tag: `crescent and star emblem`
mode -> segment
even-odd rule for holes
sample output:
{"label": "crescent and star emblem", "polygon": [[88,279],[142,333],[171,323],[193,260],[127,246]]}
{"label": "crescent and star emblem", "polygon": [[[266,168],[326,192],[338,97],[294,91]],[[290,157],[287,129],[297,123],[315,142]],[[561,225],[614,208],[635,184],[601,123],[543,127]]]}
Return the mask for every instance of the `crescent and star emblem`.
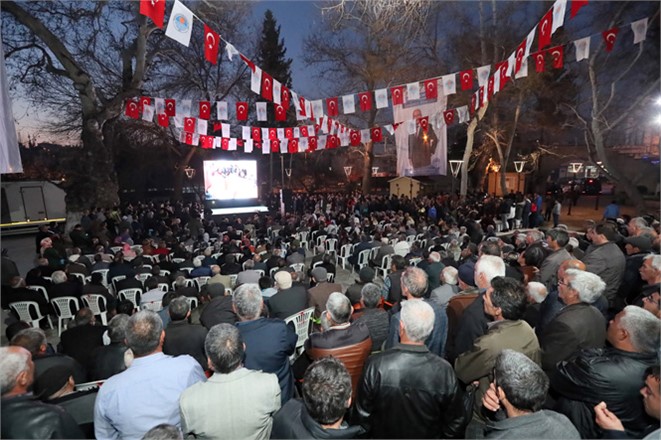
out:
{"label": "crescent and star emblem", "polygon": [[556,50],[555,50],[551,53],[554,58],[555,59],[557,60],[558,59],[560,55],[560,51]]}
{"label": "crescent and star emblem", "polygon": [[267,77],[264,82],[266,90],[267,89],[269,89],[270,85],[270,81]]}
{"label": "crescent and star emblem", "polygon": [[160,0],[151,0],[150,3],[151,1],[151,5],[152,7],[155,6],[158,2]]}
{"label": "crescent and star emblem", "polygon": [[245,106],[243,105],[241,105],[238,107],[239,111],[240,112],[244,112],[245,110]]}
{"label": "crescent and star emblem", "polygon": [[[214,35],[210,32],[206,34],[206,39],[208,43],[208,48],[212,50],[216,43]],[[212,41],[209,41],[210,40]]]}
{"label": "crescent and star emblem", "polygon": [[608,33],[606,39],[609,43],[614,43],[615,39],[615,33],[611,32],[612,33]]}
{"label": "crescent and star emblem", "polygon": [[542,34],[545,35],[547,33],[546,30],[545,30],[548,24],[548,19],[543,21],[541,28]]}
{"label": "crescent and star emblem", "polygon": [[129,108],[131,110],[136,110],[137,106],[135,103],[130,103]]}

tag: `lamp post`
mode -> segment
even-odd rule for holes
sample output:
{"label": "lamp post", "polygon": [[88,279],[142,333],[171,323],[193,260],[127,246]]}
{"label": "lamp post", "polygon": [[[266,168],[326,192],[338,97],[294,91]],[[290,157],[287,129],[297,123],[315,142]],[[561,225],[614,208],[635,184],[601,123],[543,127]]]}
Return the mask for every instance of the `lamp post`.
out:
{"label": "lamp post", "polygon": [[[517,187],[516,189],[518,193],[520,186],[520,175],[523,171],[524,165],[525,165],[525,161],[514,161],[515,169],[517,173]],[[521,193],[525,193],[525,187],[523,192]],[[525,181],[524,183],[524,188],[525,186]]]}
{"label": "lamp post", "polygon": [[463,163],[463,160],[451,160],[449,161],[452,174],[453,175],[451,189],[451,194],[454,194],[455,190],[455,180],[457,177]]}
{"label": "lamp post", "polygon": [[379,167],[377,166],[373,167],[372,168],[372,176],[376,176],[378,173]]}
{"label": "lamp post", "polygon": [[286,174],[288,178],[288,182],[291,189],[291,180],[292,168],[285,168],[285,174]]}
{"label": "lamp post", "polygon": [[196,174],[196,170],[193,168],[187,165],[184,169],[184,172],[186,176],[188,179],[192,179],[195,175]]}
{"label": "lamp post", "polygon": [[575,191],[577,173],[582,169],[584,163],[578,162],[570,163],[570,170],[573,174],[573,178],[571,188],[571,195],[572,199],[569,204],[568,215],[571,215],[571,211],[572,205],[576,203],[577,198],[575,196]]}

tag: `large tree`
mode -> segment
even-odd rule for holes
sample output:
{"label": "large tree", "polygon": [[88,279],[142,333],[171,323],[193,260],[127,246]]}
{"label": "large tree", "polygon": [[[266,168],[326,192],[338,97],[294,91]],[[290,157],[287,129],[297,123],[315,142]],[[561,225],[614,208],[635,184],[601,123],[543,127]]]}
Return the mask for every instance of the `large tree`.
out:
{"label": "large tree", "polygon": [[137,13],[138,3],[110,2],[25,2],[3,1],[0,5],[3,12],[3,39],[9,72],[20,77],[25,95],[31,105],[38,105],[58,118],[57,123],[64,130],[79,130],[82,147],[81,156],[76,168],[71,170],[63,186],[66,191],[67,215],[72,224],[77,222],[82,211],[91,205],[112,206],[118,202],[118,186],[112,149],[105,142],[106,123],[122,114],[124,99],[140,94],[151,59],[147,43],[148,37],[156,29]]}
{"label": "large tree", "polygon": [[[304,58],[307,64],[317,68],[321,85],[318,90],[318,97],[331,96],[360,91],[366,91],[403,83],[409,80],[418,79],[425,66],[414,42],[424,27],[425,16],[420,8],[428,7],[421,2],[409,8],[406,2],[377,2],[366,0],[358,0],[353,2],[331,2],[323,9],[322,21],[305,41],[306,52]],[[372,127],[378,122],[386,123],[386,114],[373,107],[371,111],[344,116],[347,124],[361,129]],[[373,158],[373,145],[370,140],[354,151],[359,151],[362,158],[362,191],[367,194],[370,190],[371,170]],[[410,10],[410,14],[403,13]]]}

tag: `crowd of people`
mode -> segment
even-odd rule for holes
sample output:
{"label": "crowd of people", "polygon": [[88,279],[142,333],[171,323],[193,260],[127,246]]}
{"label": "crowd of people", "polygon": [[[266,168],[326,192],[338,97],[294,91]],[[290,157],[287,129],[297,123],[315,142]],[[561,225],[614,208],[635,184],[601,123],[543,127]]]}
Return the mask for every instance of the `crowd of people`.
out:
{"label": "crowd of people", "polygon": [[[661,323],[659,223],[651,217],[615,218],[585,223],[585,233],[570,231],[557,220],[543,229],[542,199],[536,194],[499,198],[474,196],[461,201],[447,195],[417,198],[328,194],[296,196],[290,214],[261,214],[212,219],[199,204],[178,202],[131,204],[111,209],[91,208],[68,234],[54,225],[42,227],[36,237],[37,263],[23,276],[5,253],[2,259],[2,306],[15,315],[7,321],[8,346],[0,348],[2,438],[255,438],[658,438],[660,409],[659,354]],[[53,348],[46,337],[47,319],[34,326],[21,320],[12,303],[34,301],[33,319],[61,314],[52,299],[75,297],[74,317]],[[349,269],[353,283],[336,280]],[[95,307],[80,307],[94,297],[101,298]]]}

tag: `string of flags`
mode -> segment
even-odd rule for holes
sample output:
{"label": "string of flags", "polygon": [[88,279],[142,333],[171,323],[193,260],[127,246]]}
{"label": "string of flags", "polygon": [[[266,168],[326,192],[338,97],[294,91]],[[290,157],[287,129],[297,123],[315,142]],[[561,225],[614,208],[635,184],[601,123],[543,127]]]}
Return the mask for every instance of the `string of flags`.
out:
{"label": "string of flags", "polygon": [[[495,65],[493,74],[489,65],[391,87],[310,101],[290,90],[246,57],[205,23],[205,58],[214,65],[217,61],[220,41],[225,42],[227,55],[231,61],[236,54],[251,69],[251,90],[270,102],[255,102],[257,121],[267,121],[267,106],[272,104],[276,122],[286,121],[288,111],[293,103],[298,121],[311,120],[316,124],[300,127],[275,128],[243,127],[243,138],[231,138],[229,123],[214,123],[214,131],[222,131],[222,137],[208,136],[208,122],[211,118],[212,102],[202,100],[198,104],[198,118],[191,117],[191,100],[180,100],[178,109],[176,100],[155,98],[153,107],[150,96],[127,100],[125,114],[132,118],[153,121],[156,114],[158,125],[169,127],[169,118],[174,118],[175,127],[182,129],[180,141],[190,145],[231,150],[243,145],[245,152],[252,152],[254,146],[261,147],[264,154],[271,152],[297,152],[351,145],[357,146],[366,141],[382,142],[384,130],[392,135],[399,125],[406,124],[410,133],[414,133],[418,124],[426,131],[430,124],[439,128],[442,124],[451,125],[457,120],[461,123],[468,122],[470,116],[504,87],[513,76],[517,79],[528,76],[528,58],[534,59],[536,72],[544,72],[549,58],[554,69],[564,68],[565,49],[573,44],[577,61],[589,58],[590,42],[593,35],[563,45],[547,48],[551,43],[551,37],[564,23],[567,0],[556,0],[553,6],[507,59]],[[440,93],[447,96],[457,93],[456,75],[459,75],[459,86],[462,91],[473,90],[476,75],[479,89],[471,95],[471,104],[447,110],[430,116],[362,130],[350,129],[333,117],[356,113],[356,95],[360,112],[389,107],[389,97],[393,106],[403,104],[410,99],[436,99]],[[165,35],[187,46],[190,41],[194,14],[179,1],[175,0]],[[140,13],[151,18],[156,26],[163,28],[165,8],[165,0],[140,0]],[[648,18],[644,18],[630,24],[634,34],[634,45],[646,39]],[[607,52],[613,49],[620,28],[615,27],[601,33]],[[248,102],[235,102],[235,116],[238,121],[248,121],[250,110]],[[218,100],[215,104],[217,121],[230,120],[228,102]],[[588,0],[572,0],[570,18],[574,17]],[[530,53],[536,35],[538,42],[537,52]]]}

